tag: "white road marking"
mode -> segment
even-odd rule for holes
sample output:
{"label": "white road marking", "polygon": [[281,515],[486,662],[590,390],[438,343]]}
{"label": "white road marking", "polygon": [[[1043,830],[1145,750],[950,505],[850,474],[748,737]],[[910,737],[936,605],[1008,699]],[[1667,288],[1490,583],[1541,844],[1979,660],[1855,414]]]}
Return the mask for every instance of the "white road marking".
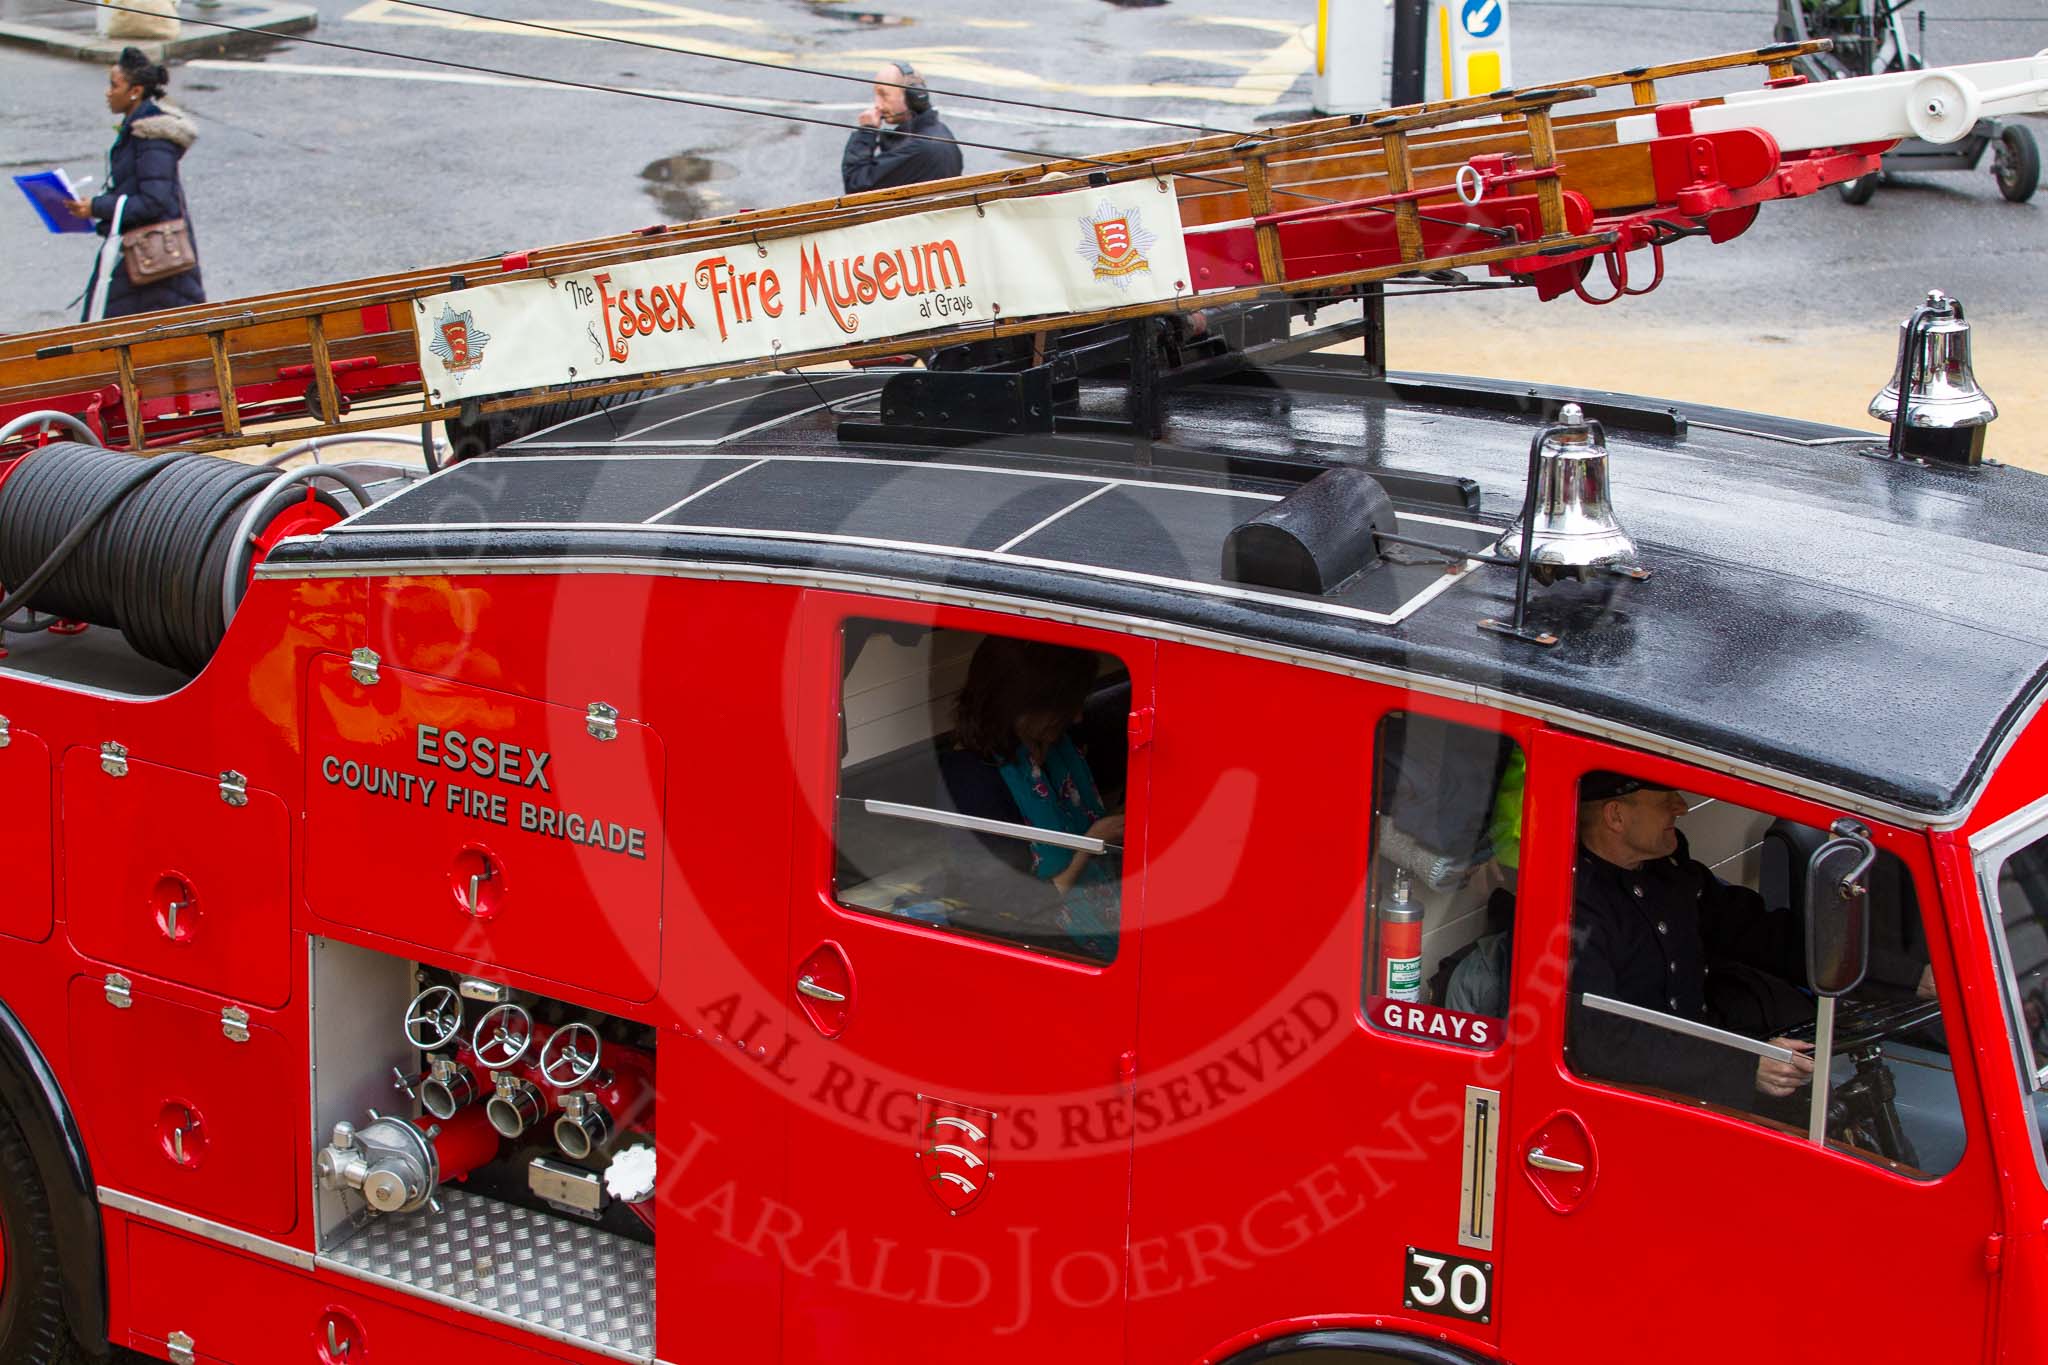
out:
{"label": "white road marking", "polygon": [[[467,86],[540,88],[570,93],[603,93],[538,77],[533,78],[450,71],[221,59],[196,59],[183,64],[189,69],[216,72],[264,73],[287,76],[394,81]],[[870,107],[870,101],[825,102],[736,95],[725,92],[670,88],[621,86],[616,88],[646,95],[708,101],[752,108],[822,114],[855,112]],[[1073,118],[948,105],[944,115],[951,121],[973,121],[1028,128],[1136,128],[1128,120]]]}
{"label": "white road marking", "polygon": [[[538,77],[519,77],[453,71],[367,67],[221,59],[197,59],[183,64],[192,70],[361,79],[472,86],[544,88],[572,93],[603,93]],[[621,86],[615,88],[642,94],[677,97],[764,108],[835,112],[869,108],[869,101],[833,104],[737,95],[724,92]]]}
{"label": "white road marking", "polygon": [[[935,83],[968,82],[999,90],[1108,99],[1160,99],[1265,106],[1314,63],[1313,48],[1295,22],[1205,15],[1196,22],[1234,26],[1287,35],[1276,48],[1256,54],[1193,52],[1158,54],[1244,67],[1245,73],[1229,86],[1176,83],[1097,84],[1049,79],[985,57],[983,48],[958,46],[873,48],[805,55],[804,63],[864,76],[884,62],[906,57]],[[529,28],[493,19],[464,17],[411,8],[401,0],[369,0],[347,15],[348,21],[482,33],[508,34],[580,42],[618,36],[673,49],[688,49],[780,65],[798,62],[798,53],[734,45],[698,34],[671,35],[667,29],[719,28],[748,33],[773,32],[763,21],[654,0],[597,0],[606,4],[657,16],[650,19],[542,19],[562,32]],[[1028,20],[969,20],[978,28],[1029,28]]]}
{"label": "white road marking", "polygon": [[780,64],[793,60],[790,53],[725,43],[699,34],[678,37],[661,31],[670,28],[716,28],[758,31],[764,27],[760,22],[662,3],[658,0],[601,0],[605,2],[658,15],[655,19],[626,20],[539,18],[533,22],[551,24],[557,31],[529,28],[492,19],[464,17],[411,8],[399,0],[371,0],[346,16],[348,21],[468,32],[538,37],[563,41],[597,41],[611,33],[632,37],[635,41]]}

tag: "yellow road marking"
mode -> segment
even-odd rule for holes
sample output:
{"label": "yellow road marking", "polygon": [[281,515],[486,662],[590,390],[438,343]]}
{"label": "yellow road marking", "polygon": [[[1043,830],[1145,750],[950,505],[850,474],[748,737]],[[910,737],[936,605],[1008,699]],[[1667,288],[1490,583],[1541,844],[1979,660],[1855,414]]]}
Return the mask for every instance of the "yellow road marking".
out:
{"label": "yellow road marking", "polygon": [[[977,84],[1000,90],[1109,99],[1164,99],[1265,107],[1314,63],[1314,51],[1301,26],[1289,20],[1203,15],[1196,22],[1284,35],[1283,41],[1269,49],[1220,51],[1192,50],[1149,54],[1239,69],[1244,73],[1228,86],[1179,83],[1096,83],[1056,80],[1020,70],[985,56],[985,48],[953,45],[918,48],[903,45],[806,55],[804,62],[853,75],[867,75],[884,62],[906,57],[937,84],[951,81]],[[712,28],[749,33],[772,31],[760,20],[656,0],[596,0],[603,4],[653,17],[538,19],[567,33],[532,29],[495,19],[461,17],[410,8],[401,0],[368,0],[346,16],[354,22],[585,41],[628,35],[638,42],[781,65],[798,62],[798,53],[726,43],[699,33],[679,34],[667,30]],[[1024,29],[1032,26],[1024,20],[986,19],[966,22],[983,29]]]}

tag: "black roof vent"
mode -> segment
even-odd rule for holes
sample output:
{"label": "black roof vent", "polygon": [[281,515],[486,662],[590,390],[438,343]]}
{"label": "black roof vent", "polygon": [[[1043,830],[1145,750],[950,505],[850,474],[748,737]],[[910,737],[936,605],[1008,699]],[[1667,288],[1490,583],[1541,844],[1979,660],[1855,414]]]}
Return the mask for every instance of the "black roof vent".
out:
{"label": "black roof vent", "polygon": [[1333,467],[1229,532],[1223,544],[1222,573],[1227,582],[1321,595],[1379,561],[1376,536],[1395,530],[1395,516],[1388,494],[1378,480],[1358,469]]}

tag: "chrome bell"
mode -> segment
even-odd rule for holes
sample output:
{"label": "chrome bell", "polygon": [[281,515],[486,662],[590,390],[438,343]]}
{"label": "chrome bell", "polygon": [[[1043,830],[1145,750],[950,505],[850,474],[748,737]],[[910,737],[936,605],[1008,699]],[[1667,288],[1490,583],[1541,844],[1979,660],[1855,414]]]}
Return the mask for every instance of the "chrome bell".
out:
{"label": "chrome bell", "polygon": [[[1638,551],[1617,520],[1610,499],[1609,462],[1602,429],[1597,422],[1587,422],[1580,405],[1567,403],[1561,410],[1558,423],[1542,433],[1537,451],[1536,482],[1530,519],[1535,534],[1530,574],[1545,584],[1562,577],[1590,578],[1596,570],[1634,570]],[[1518,559],[1523,549],[1520,527],[1511,530],[1497,543],[1496,552],[1504,558]]]}
{"label": "chrome bell", "polygon": [[[1914,314],[1901,324],[1899,354],[1892,379],[1871,401],[1868,414],[1893,426],[1893,452],[1973,464],[1982,460],[1985,427],[1998,416],[1996,406],[1975,382],[1971,362],[1970,328],[1960,302],[1934,289]],[[1908,394],[1903,423],[1899,418],[1901,390]]]}

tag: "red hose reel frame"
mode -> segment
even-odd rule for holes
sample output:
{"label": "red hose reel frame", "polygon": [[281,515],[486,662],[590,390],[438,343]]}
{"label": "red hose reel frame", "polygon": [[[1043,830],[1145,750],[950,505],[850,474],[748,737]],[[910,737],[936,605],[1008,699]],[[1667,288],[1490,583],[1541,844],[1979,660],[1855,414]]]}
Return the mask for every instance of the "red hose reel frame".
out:
{"label": "red hose reel frame", "polygon": [[252,584],[256,570],[278,543],[289,537],[318,534],[341,522],[346,514],[309,483],[303,497],[287,504],[255,533],[252,539],[252,550],[243,583],[244,589]]}

